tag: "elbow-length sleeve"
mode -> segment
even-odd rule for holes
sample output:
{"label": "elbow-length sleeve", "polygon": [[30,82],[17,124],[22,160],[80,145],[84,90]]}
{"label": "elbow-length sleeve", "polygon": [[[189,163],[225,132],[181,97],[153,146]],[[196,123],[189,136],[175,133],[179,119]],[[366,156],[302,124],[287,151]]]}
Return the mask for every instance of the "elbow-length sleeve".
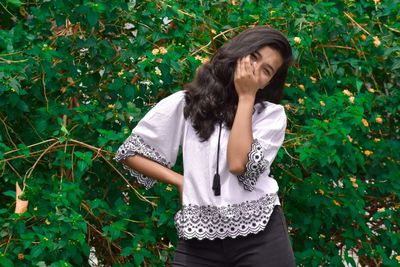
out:
{"label": "elbow-length sleeve", "polygon": [[252,191],[254,188],[258,178],[263,172],[270,168],[270,166],[275,158],[283,142],[285,135],[285,131],[287,123],[287,118],[283,106],[279,105],[273,105],[271,112],[266,112],[258,119],[253,123],[253,140],[250,152],[248,154],[248,161],[246,164],[244,173],[237,176],[239,181],[243,186],[245,190]]}
{"label": "elbow-length sleeve", "polygon": [[[129,136],[118,149],[114,159],[117,161],[121,161],[133,155],[140,155],[150,159],[166,167],[170,168],[175,164],[180,146],[182,145],[184,122],[183,110],[184,106],[184,91],[179,91],[163,99],[152,108],[146,114],[138,123]],[[137,182],[143,185],[147,189],[151,188],[157,181],[154,179],[146,176],[131,168],[122,162],[124,168],[128,170],[132,176],[136,178]]]}

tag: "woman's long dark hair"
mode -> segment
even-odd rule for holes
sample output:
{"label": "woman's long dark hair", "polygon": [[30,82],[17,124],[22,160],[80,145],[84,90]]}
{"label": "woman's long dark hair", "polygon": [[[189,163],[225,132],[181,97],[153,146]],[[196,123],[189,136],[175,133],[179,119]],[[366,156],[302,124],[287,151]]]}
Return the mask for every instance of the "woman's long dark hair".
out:
{"label": "woman's long dark hair", "polygon": [[283,89],[289,66],[292,61],[292,53],[290,45],[284,35],[274,29],[260,26],[245,30],[241,33],[222,46],[213,56],[210,61],[202,65],[197,72],[193,81],[183,86],[186,91],[185,96],[184,118],[190,118],[194,129],[202,141],[207,140],[213,132],[216,124],[221,119],[229,129],[232,127],[238,102],[238,97],[234,85],[234,73],[238,59],[253,53],[258,50],[266,46],[270,47],[279,52],[283,59],[283,63],[267,86],[258,91],[256,95],[255,103],[261,103],[262,110],[265,106],[263,101],[268,101],[274,103],[279,103],[283,96]]}

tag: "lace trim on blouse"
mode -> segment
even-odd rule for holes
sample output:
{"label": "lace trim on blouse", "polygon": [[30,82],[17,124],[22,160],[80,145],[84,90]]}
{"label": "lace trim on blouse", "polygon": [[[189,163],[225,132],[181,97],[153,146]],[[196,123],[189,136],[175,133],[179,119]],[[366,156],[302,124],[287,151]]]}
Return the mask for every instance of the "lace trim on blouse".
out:
{"label": "lace trim on blouse", "polygon": [[207,205],[202,206],[190,204],[184,205],[176,214],[174,220],[179,238],[188,239],[194,238],[199,239],[210,239],[230,237],[245,236],[251,233],[257,233],[265,228],[273,211],[276,199],[278,197],[277,193],[273,193],[266,195],[260,199],[219,207]]}
{"label": "lace trim on blouse", "polygon": [[254,188],[258,178],[267,168],[269,164],[268,160],[265,159],[264,154],[264,150],[262,146],[258,140],[254,139],[252,144],[251,149],[248,155],[248,161],[245,168],[245,172],[242,174],[237,176],[239,181],[243,186],[245,190],[252,191]]}
{"label": "lace trim on blouse", "polygon": [[[131,134],[126,140],[119,148],[114,158],[117,162],[125,159],[130,156],[139,155],[143,156],[157,162],[158,163],[169,168],[170,168],[171,163],[169,162],[152,147],[146,144],[143,139],[139,136],[135,134]],[[123,164],[124,169],[128,170],[131,176],[135,177],[138,183],[142,184],[147,189],[151,188],[158,181],[154,179],[146,176],[140,173],[135,170],[128,167],[127,165]]]}

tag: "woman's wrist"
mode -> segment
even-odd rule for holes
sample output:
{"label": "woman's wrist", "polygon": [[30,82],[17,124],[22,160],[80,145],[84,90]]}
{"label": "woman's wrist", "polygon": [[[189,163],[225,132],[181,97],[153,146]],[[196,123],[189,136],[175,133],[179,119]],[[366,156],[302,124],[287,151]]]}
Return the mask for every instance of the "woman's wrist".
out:
{"label": "woman's wrist", "polygon": [[242,94],[238,95],[238,98],[239,102],[254,103],[256,96],[256,94],[250,93],[244,93],[246,94]]}

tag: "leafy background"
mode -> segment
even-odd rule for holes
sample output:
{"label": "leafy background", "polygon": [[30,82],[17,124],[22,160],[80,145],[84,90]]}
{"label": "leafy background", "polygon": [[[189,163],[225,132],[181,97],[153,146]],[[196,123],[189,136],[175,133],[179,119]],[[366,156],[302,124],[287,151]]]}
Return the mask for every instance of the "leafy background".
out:
{"label": "leafy background", "polygon": [[[284,209],[298,266],[356,266],[356,260],[360,266],[398,266],[400,262],[400,209],[399,130],[400,32],[399,1],[190,1],[109,1],[67,0],[40,1],[2,0],[0,4],[0,227],[0,266],[163,266],[171,263],[177,239],[172,217],[179,208],[178,194],[175,188],[161,183],[147,192],[132,180],[111,157],[141,117],[158,101],[171,93],[182,89],[182,85],[192,79],[196,69],[232,36],[253,25],[269,25],[283,32],[292,44],[296,61],[289,74],[284,104],[288,117],[286,138],[271,171],[280,186],[279,194]],[[16,206],[26,203],[21,200],[29,201],[26,212],[15,213]],[[23,194],[16,200],[16,182],[22,187]],[[174,169],[181,172],[183,166],[179,160]]]}

